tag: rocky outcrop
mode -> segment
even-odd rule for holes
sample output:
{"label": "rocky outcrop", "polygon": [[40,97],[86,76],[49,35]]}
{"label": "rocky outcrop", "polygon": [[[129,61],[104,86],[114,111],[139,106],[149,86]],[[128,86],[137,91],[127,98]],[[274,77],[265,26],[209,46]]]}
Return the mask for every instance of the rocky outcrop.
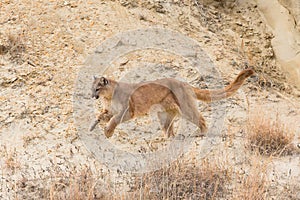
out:
{"label": "rocky outcrop", "polygon": [[300,2],[295,0],[287,0],[271,1],[257,0],[258,7],[261,13],[272,32],[274,36],[272,40],[272,46],[275,53],[276,59],[282,67],[283,70],[287,72],[289,81],[300,89],[300,36],[299,27],[298,23],[300,19]]}

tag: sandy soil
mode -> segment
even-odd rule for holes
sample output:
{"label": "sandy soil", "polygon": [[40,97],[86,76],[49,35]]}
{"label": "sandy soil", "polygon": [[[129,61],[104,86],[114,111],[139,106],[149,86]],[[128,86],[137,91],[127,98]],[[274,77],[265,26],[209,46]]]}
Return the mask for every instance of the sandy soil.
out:
{"label": "sandy soil", "polygon": [[[197,41],[210,58],[224,79],[223,84],[227,84],[246,66],[253,66],[257,73],[256,78],[251,78],[235,96],[225,101],[226,116],[224,121],[226,125],[222,133],[229,136],[216,138],[213,153],[226,153],[235,171],[245,170],[251,166],[247,160],[250,153],[244,148],[245,140],[245,124],[250,113],[254,113],[259,109],[266,111],[272,119],[279,115],[295,132],[295,146],[300,142],[300,92],[291,82],[286,70],[292,70],[288,67],[282,68],[283,65],[292,67],[294,76],[300,70],[293,67],[293,63],[298,63],[298,46],[285,46],[283,39],[279,39],[281,43],[274,44],[273,38],[283,37],[276,29],[262,11],[260,4],[253,1],[229,1],[225,4],[220,1],[175,1],[171,3],[160,3],[156,1],[98,1],[94,0],[86,1],[24,1],[5,0],[0,2],[0,120],[0,160],[1,170],[0,193],[1,199],[37,199],[48,198],[55,183],[63,184],[84,171],[90,173],[97,181],[95,185],[99,194],[97,198],[108,191],[117,193],[129,191],[130,173],[113,170],[93,156],[79,136],[74,117],[73,99],[79,71],[83,68],[87,58],[95,53],[95,49],[105,40],[125,31],[151,27],[165,28],[175,30]],[[185,80],[194,85],[214,88],[214,85],[197,78],[196,74],[191,73],[190,65],[182,59],[167,52],[144,50],[131,53],[115,60],[106,75],[116,79],[120,78],[123,72],[133,67],[141,66],[141,69],[154,69],[145,78],[152,79],[157,77],[176,76],[167,69],[173,68]],[[121,126],[110,140],[111,143],[126,151],[138,152],[143,151],[154,151],[168,143],[159,130],[157,123],[151,124],[148,119],[138,119]],[[268,165],[268,176],[271,181],[269,197],[277,199],[283,191],[289,190],[294,199],[299,199],[300,159],[299,155],[274,158]],[[212,125],[211,108],[221,104],[211,105],[199,103],[199,109]],[[196,137],[192,148],[202,159],[201,145],[202,137]],[[281,62],[280,50],[293,48],[292,57]],[[91,108],[96,113],[99,105],[94,101]],[[129,80],[143,80],[143,77],[131,76]],[[272,19],[276,23],[283,23],[289,28],[290,24]],[[131,134],[123,130],[134,127]],[[293,183],[293,187],[287,188],[288,183]],[[270,25],[276,31],[270,30]],[[94,131],[93,137],[98,137]],[[101,132],[101,125],[97,130]]]}

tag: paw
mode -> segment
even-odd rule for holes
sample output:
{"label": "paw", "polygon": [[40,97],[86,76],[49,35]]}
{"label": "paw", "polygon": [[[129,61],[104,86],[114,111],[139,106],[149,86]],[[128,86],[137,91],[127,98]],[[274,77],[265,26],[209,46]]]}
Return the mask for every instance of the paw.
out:
{"label": "paw", "polygon": [[173,130],[173,128],[167,129],[163,128],[162,130],[165,136],[169,137],[168,138],[176,136],[175,135],[175,134]]}
{"label": "paw", "polygon": [[167,133],[168,138],[173,137],[175,136],[175,132],[174,134],[173,130],[169,130]]}
{"label": "paw", "polygon": [[110,138],[113,134],[114,130],[108,127],[105,127],[104,132],[105,136],[108,138]]}
{"label": "paw", "polygon": [[201,130],[201,132],[202,134],[207,133],[208,129],[206,125],[205,125],[200,128]]}

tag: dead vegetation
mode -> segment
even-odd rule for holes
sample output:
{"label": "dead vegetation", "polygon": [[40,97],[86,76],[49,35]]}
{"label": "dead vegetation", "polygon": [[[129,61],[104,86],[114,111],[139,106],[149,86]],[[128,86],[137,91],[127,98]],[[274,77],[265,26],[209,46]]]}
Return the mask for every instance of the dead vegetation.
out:
{"label": "dead vegetation", "polygon": [[258,114],[253,117],[248,121],[247,134],[248,140],[247,147],[252,151],[258,151],[261,155],[270,156],[280,156],[289,155],[293,154],[296,150],[292,143],[293,141],[294,135],[293,131],[277,118],[274,120],[263,116],[269,116],[265,113]]}
{"label": "dead vegetation", "polygon": [[68,178],[69,177],[60,178],[56,180],[52,181],[48,194],[46,194],[47,198],[47,199],[54,200],[67,199],[82,200],[86,200],[101,199],[102,195],[96,188],[97,184],[97,180],[92,175],[91,171],[87,168],[87,169],[82,170],[73,175],[72,175]]}
{"label": "dead vegetation", "polygon": [[[239,168],[235,168],[235,163],[226,158],[225,162],[220,160],[221,156],[210,156],[201,160],[191,156],[179,159],[171,164],[156,171],[137,175],[125,175],[125,184],[117,187],[115,181],[116,177],[112,177],[108,174],[104,174],[100,177],[92,172],[88,166],[82,169],[74,169],[69,172],[62,171],[58,166],[51,169],[51,177],[39,180],[29,180],[25,177],[19,180],[16,184],[17,197],[21,199],[29,199],[33,196],[43,199],[60,200],[64,199],[87,200],[99,199],[103,200],[110,199],[234,199],[257,200],[263,200],[267,199],[270,191],[270,182],[268,179],[268,170],[273,158],[260,157],[256,154],[246,158],[250,164],[245,163]],[[297,184],[285,189],[280,193],[275,191],[276,195],[286,195],[294,199],[298,198],[297,189],[298,185]],[[122,187],[125,185],[129,186],[128,190]]]}
{"label": "dead vegetation", "polygon": [[4,44],[1,44],[0,47],[0,55],[4,55],[7,54],[9,55],[9,59],[14,63],[18,64],[22,64],[24,62],[24,58],[23,54],[24,54],[26,50],[25,39],[24,33],[16,34],[12,34],[8,33],[5,38],[5,40]]}
{"label": "dead vegetation", "polygon": [[228,185],[231,181],[231,170],[226,162],[222,162],[217,158],[203,159],[200,164],[195,158],[187,160],[181,159],[159,170],[138,175],[130,176],[126,178],[130,187],[128,191],[111,187],[115,178],[111,178],[109,174],[106,178],[108,181],[102,182],[103,178],[95,176],[88,167],[81,170],[75,170],[69,174],[54,168],[52,177],[44,180],[29,180],[25,178],[21,179],[16,185],[18,186],[17,190],[23,190],[25,196],[17,196],[24,199],[29,199],[31,195],[43,199],[60,200],[64,199],[87,200],[102,199],[100,200],[113,199],[218,199],[227,195]]}
{"label": "dead vegetation", "polygon": [[7,150],[7,148],[8,147],[4,146],[5,162],[5,168],[10,170],[13,171],[14,171],[21,168],[20,163],[17,159],[17,154],[16,149],[10,150],[12,151]]}
{"label": "dead vegetation", "polygon": [[262,160],[258,159],[257,160],[257,155],[254,155],[251,159],[250,157],[251,162],[251,166],[250,167],[246,167],[245,171],[243,174],[239,174],[237,178],[236,179],[238,182],[236,190],[233,195],[233,199],[254,200],[262,200],[267,199],[269,184],[267,178],[267,176],[268,162],[262,162]]}
{"label": "dead vegetation", "polygon": [[39,199],[60,200],[70,199],[71,200],[84,200],[111,199],[106,197],[111,197],[109,190],[105,190],[103,189],[106,185],[99,181],[100,178],[94,175],[88,167],[86,167],[80,170],[74,169],[71,173],[62,170],[58,171],[60,169],[52,169],[52,176],[44,179],[29,179],[24,177],[15,183],[16,187],[15,190],[17,199],[32,199],[32,197]]}
{"label": "dead vegetation", "polygon": [[226,186],[229,182],[231,178],[231,172],[223,162],[211,159],[205,159],[199,164],[194,160],[192,161],[183,161],[178,160],[170,165],[159,170],[135,177],[135,183],[131,190],[132,199],[216,199],[225,195],[227,190]]}

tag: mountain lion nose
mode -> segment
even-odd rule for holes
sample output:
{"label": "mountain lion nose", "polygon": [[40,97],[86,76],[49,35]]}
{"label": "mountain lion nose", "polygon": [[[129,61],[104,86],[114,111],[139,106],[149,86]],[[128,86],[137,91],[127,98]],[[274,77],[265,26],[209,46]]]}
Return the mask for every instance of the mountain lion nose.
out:
{"label": "mountain lion nose", "polygon": [[99,97],[99,95],[92,94],[92,98],[98,99]]}

